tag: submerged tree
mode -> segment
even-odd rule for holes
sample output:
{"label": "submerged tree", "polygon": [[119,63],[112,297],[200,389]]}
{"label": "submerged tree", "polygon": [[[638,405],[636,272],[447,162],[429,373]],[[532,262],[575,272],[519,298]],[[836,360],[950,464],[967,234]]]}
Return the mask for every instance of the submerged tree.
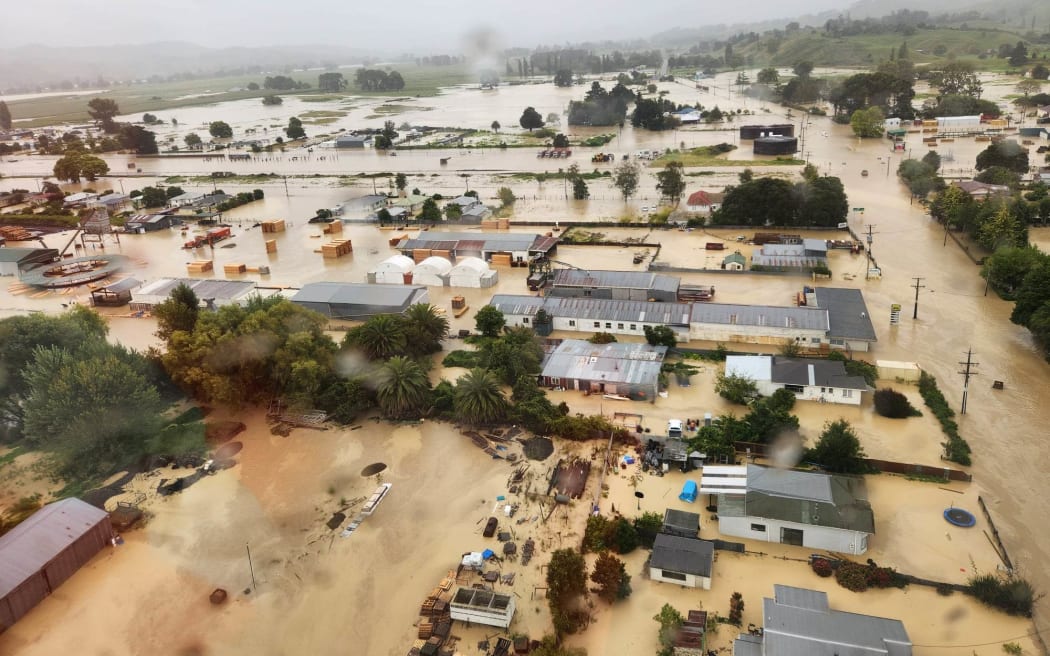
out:
{"label": "submerged tree", "polygon": [[460,377],[455,386],[454,404],[456,417],[460,420],[473,425],[492,424],[503,418],[507,408],[506,400],[499,389],[499,382],[493,373],[485,369],[475,368]]}

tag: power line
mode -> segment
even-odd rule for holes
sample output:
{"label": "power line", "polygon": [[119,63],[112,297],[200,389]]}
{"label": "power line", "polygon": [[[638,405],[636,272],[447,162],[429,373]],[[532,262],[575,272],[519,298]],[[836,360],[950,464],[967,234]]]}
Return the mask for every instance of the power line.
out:
{"label": "power line", "polygon": [[919,648],[969,648],[995,645],[1015,640],[1037,636],[1048,630],[1047,628],[1042,628],[1024,634],[990,642],[961,645],[923,645],[913,644],[912,647]]}
{"label": "power line", "polygon": [[965,366],[964,370],[957,372],[964,376],[964,385],[962,399],[961,410],[960,414],[966,414],[967,401],[969,381],[971,376],[976,376],[977,372],[972,372],[971,369],[976,367],[980,364],[972,360],[972,349],[968,349],[967,354],[967,360],[964,362],[959,362],[960,365]]}

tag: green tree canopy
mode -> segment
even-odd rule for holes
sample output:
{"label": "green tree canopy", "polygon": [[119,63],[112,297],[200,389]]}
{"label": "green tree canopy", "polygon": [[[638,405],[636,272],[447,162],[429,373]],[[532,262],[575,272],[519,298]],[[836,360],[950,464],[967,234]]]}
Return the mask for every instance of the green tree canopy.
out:
{"label": "green tree canopy", "polygon": [[806,459],[819,464],[830,472],[848,474],[862,474],[867,472],[868,466],[864,460],[866,455],[855,432],[850,424],[844,418],[835,421],[826,423],[816,445],[811,449],[807,451]]}
{"label": "green tree canopy", "polygon": [[12,126],[12,115],[5,101],[0,100],[0,129],[5,130],[10,130]]}
{"label": "green tree canopy", "polygon": [[430,387],[426,373],[417,361],[403,356],[393,356],[381,366],[378,373],[377,399],[384,416],[396,419],[407,419],[420,417],[428,406]]}
{"label": "green tree canopy", "polygon": [[223,121],[214,121],[209,124],[209,132],[213,138],[232,138],[233,134],[233,131],[230,125]]}
{"label": "green tree canopy", "polygon": [[666,198],[676,205],[678,204],[686,186],[684,175],[684,168],[681,162],[675,161],[671,161],[666,164],[663,170],[659,171],[657,175],[658,182],[656,187],[663,197]]}
{"label": "green tree canopy", "polygon": [[473,425],[486,425],[495,423],[505,416],[507,409],[506,400],[501,393],[498,380],[494,374],[486,369],[474,368],[463,375],[456,381],[454,397],[454,407],[457,418],[466,423]]}
{"label": "green tree canopy", "polygon": [[541,115],[535,108],[530,106],[525,108],[519,120],[519,123],[521,127],[530,131],[530,132],[534,129],[543,127],[545,123]]}
{"label": "green tree canopy", "polygon": [[158,328],[156,335],[168,344],[175,331],[192,332],[196,324],[199,313],[200,302],[197,296],[188,285],[181,283],[172,290],[168,298],[155,306],[152,311],[152,315],[157,319]]}
{"label": "green tree canopy", "polygon": [[665,346],[670,349],[678,346],[678,338],[675,334],[674,330],[667,326],[655,326],[643,325],[642,330],[645,334],[645,341],[652,346]]}
{"label": "green tree canopy", "polygon": [[859,109],[853,112],[850,122],[851,127],[855,135],[862,138],[872,138],[881,137],[884,131],[885,116],[880,108],[876,106],[865,109]]}
{"label": "green tree canopy", "polygon": [[630,160],[625,160],[618,165],[614,171],[613,176],[613,185],[620,190],[625,202],[636,193],[639,184],[640,174],[640,169],[637,163]]}
{"label": "green tree canopy", "polygon": [[285,132],[288,138],[292,140],[302,139],[306,137],[306,133],[301,120],[297,117],[290,117],[288,126],[285,128]]}
{"label": "green tree canopy", "polygon": [[554,76],[554,84],[559,87],[569,87],[573,85],[573,74],[571,70],[567,69],[559,69]]}
{"label": "green tree canopy", "polygon": [[506,323],[505,317],[501,311],[490,305],[486,305],[479,310],[475,316],[476,329],[483,335],[487,337],[497,337],[502,330]]}
{"label": "green tree canopy", "polygon": [[108,173],[109,168],[105,161],[95,156],[79,151],[72,151],[57,160],[53,168],[53,174],[60,180],[66,180],[72,182],[79,182],[82,177],[89,181],[94,181],[100,176]]}
{"label": "green tree canopy", "polygon": [[994,166],[1000,166],[1015,172],[1023,174],[1028,172],[1029,164],[1028,152],[1016,140],[1004,140],[990,145],[977,156],[976,165],[977,170],[981,171]]}
{"label": "green tree canopy", "polygon": [[624,599],[631,594],[630,577],[626,572],[625,564],[609,552],[601,552],[597,558],[594,569],[590,577],[591,581],[597,584],[599,588],[598,596],[611,604],[618,599]]}
{"label": "green tree canopy", "polygon": [[407,344],[404,321],[399,315],[384,314],[371,317],[363,324],[348,331],[344,337],[342,344],[343,348],[359,349],[371,360],[385,360],[397,355],[404,354]]}
{"label": "green tree canopy", "polygon": [[88,103],[88,114],[102,127],[105,132],[110,133],[116,131],[116,124],[113,119],[121,113],[118,106],[114,99],[106,98],[93,98]]}

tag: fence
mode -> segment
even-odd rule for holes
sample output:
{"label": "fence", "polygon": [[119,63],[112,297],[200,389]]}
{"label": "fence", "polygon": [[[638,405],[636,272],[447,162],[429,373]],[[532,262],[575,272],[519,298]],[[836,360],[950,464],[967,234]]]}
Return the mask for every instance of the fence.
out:
{"label": "fence", "polygon": [[[967,472],[946,467],[934,466],[866,458],[865,461],[871,468],[883,473],[892,473],[906,475],[935,477],[953,481],[972,482],[972,474]],[[762,443],[745,442],[740,441],[734,443],[735,450],[739,453],[747,453],[754,457],[765,457],[767,445]]]}

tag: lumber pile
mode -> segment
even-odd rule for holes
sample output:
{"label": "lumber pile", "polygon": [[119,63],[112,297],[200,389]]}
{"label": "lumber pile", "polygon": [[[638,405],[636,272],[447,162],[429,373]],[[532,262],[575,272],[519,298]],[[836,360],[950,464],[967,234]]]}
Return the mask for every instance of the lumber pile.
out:
{"label": "lumber pile", "polygon": [[189,273],[205,273],[213,270],[213,261],[209,260],[203,261],[195,261],[187,263],[187,269]]}
{"label": "lumber pile", "polygon": [[396,237],[390,238],[388,242],[390,247],[394,248],[403,240],[409,236],[407,234],[403,234]]}
{"label": "lumber pile", "polygon": [[327,259],[335,259],[352,253],[352,245],[351,240],[341,240],[337,241],[333,241],[323,244],[321,250],[323,257]]}
{"label": "lumber pile", "polygon": [[276,219],[274,220],[269,220],[261,222],[262,232],[265,233],[277,233],[285,231],[285,222],[281,219]]}
{"label": "lumber pile", "polygon": [[224,275],[238,275],[243,274],[247,271],[247,266],[242,263],[232,263],[223,265]]}
{"label": "lumber pile", "polygon": [[322,233],[332,235],[338,234],[342,234],[343,230],[343,223],[340,221],[334,221],[334,222],[326,224],[322,227]]}
{"label": "lumber pile", "polygon": [[0,236],[9,241],[27,241],[33,239],[33,236],[31,232],[21,227],[13,226],[0,226]]}
{"label": "lumber pile", "polygon": [[490,264],[494,266],[511,266],[512,258],[512,254],[503,254],[495,253],[491,255]]}
{"label": "lumber pile", "polygon": [[414,262],[419,263],[428,258],[434,253],[431,249],[413,249],[412,253],[412,257]]}
{"label": "lumber pile", "polygon": [[276,240],[271,239],[265,241],[265,249],[267,253],[277,253],[277,244]]}

